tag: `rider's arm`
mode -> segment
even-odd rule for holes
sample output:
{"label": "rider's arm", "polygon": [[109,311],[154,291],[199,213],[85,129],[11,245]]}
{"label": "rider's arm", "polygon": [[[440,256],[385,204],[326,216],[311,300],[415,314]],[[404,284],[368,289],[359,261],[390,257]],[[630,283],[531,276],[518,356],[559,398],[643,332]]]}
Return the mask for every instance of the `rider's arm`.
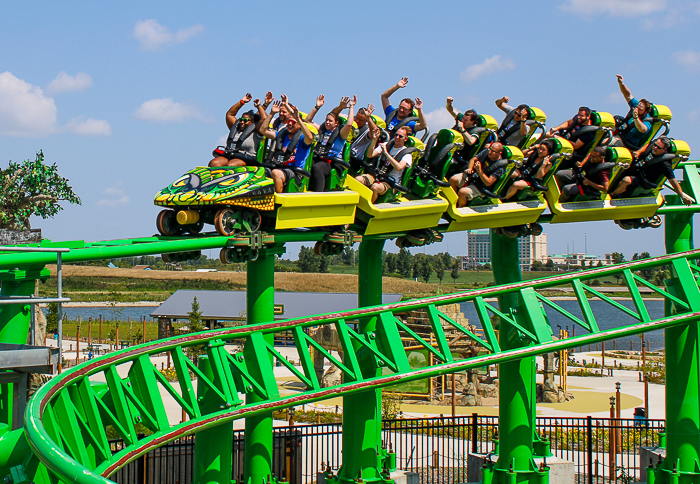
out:
{"label": "rider's arm", "polygon": [[589,179],[584,177],[583,180],[583,184],[591,186],[597,190],[601,191],[602,192],[607,192],[609,184],[609,180],[606,178],[605,182],[601,185],[594,182]]}
{"label": "rider's arm", "polygon": [[507,103],[509,99],[507,96],[503,96],[503,97],[496,100],[495,103],[496,104],[498,108],[507,113],[512,109]]}
{"label": "rider's arm", "polygon": [[266,137],[270,139],[275,139],[277,134],[275,130],[269,129],[269,126],[274,116],[274,112],[270,112],[264,119],[262,123],[259,126],[257,132],[262,136]]}
{"label": "rider's arm", "polygon": [[646,123],[641,120],[637,114],[636,109],[633,114],[634,123],[636,128],[642,133],[646,133],[648,131],[648,127]]}
{"label": "rider's arm", "polygon": [[466,173],[471,174],[473,171],[475,162],[477,161],[477,157],[475,155],[469,162],[467,167],[465,171]]}
{"label": "rider's arm", "polygon": [[688,195],[683,192],[681,186],[675,178],[673,179],[667,179],[676,193],[681,199],[684,204],[691,204],[696,201],[692,197]]}
{"label": "rider's arm", "polygon": [[422,101],[420,101],[420,97],[416,100],[421,102],[416,102],[415,107],[418,113],[419,121],[415,126],[415,131],[416,133],[426,128],[427,128],[427,124],[422,107]]}
{"label": "rider's arm", "polygon": [[460,113],[460,112],[455,110],[453,106],[453,99],[450,97],[448,97],[446,103],[446,108],[449,114],[450,114],[455,120]]}
{"label": "rider's arm", "polygon": [[236,121],[236,116],[238,112],[250,99],[246,98],[251,95],[247,93],[241,100],[236,103],[227,111],[226,116],[226,122],[229,130]]}
{"label": "rider's arm", "polygon": [[400,81],[390,88],[385,91],[381,96],[382,107],[384,111],[390,104],[389,97],[395,92],[399,89],[405,86],[408,81],[408,78],[402,78]]}
{"label": "rider's arm", "polygon": [[623,76],[617,75],[618,84],[621,92],[628,103],[632,100],[633,96],[631,92],[627,86],[625,84],[623,80]]}
{"label": "rider's arm", "polygon": [[348,115],[347,120],[345,124],[341,129],[339,135],[341,139],[346,140],[349,134],[353,127],[352,125],[354,121],[354,105],[356,101],[356,97],[348,103]]}
{"label": "rider's arm", "polygon": [[473,135],[472,135],[465,130],[464,129],[461,133],[466,143],[470,145],[470,146],[475,144],[477,142],[478,138],[477,136]]}

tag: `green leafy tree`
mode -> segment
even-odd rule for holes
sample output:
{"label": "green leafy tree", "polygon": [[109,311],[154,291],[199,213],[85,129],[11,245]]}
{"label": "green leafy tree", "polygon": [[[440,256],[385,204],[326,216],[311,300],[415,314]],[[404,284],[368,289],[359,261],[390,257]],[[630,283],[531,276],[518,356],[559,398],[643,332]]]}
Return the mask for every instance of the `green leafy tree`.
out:
{"label": "green leafy tree", "polygon": [[387,267],[387,273],[392,274],[397,272],[397,255],[392,253],[385,253],[385,260]]}
{"label": "green leafy tree", "polygon": [[543,271],[545,270],[545,266],[544,265],[541,261],[536,260],[532,263],[531,267],[531,271]]}
{"label": "green leafy tree", "polygon": [[318,272],[323,273],[327,273],[329,272],[330,262],[330,257],[326,256],[318,256],[314,254],[314,256],[318,258]]}
{"label": "green leafy tree", "polygon": [[611,258],[614,264],[620,264],[624,262],[625,262],[625,258],[623,254],[619,252],[614,252],[611,254]]}
{"label": "green leafy tree", "polygon": [[56,333],[58,329],[58,303],[49,303],[47,308],[46,319],[46,333]]}
{"label": "green leafy tree", "polygon": [[428,283],[432,274],[433,270],[433,266],[431,262],[428,258],[423,258],[419,264],[419,269],[420,275],[423,279],[425,283]]}
{"label": "green leafy tree", "polygon": [[446,268],[451,267],[454,259],[449,253],[445,252],[438,255],[441,257],[443,266]]}
{"label": "green leafy tree", "polygon": [[343,264],[348,265],[354,265],[355,251],[351,246],[346,246],[343,251],[341,255],[341,259]]}
{"label": "green leafy tree", "polygon": [[312,272],[318,272],[319,266],[319,262],[316,255],[314,254],[313,249],[303,246],[302,246],[299,253],[298,257],[297,266],[301,272],[309,273]]}
{"label": "green leafy tree", "polygon": [[548,259],[545,265],[545,270],[549,271],[553,271],[555,267],[555,265],[552,259],[550,259],[552,258]]}
{"label": "green leafy tree", "polygon": [[[411,276],[414,267],[414,263],[413,258],[409,251],[405,248],[401,248],[397,257],[397,270],[402,276],[407,278]],[[414,276],[414,280],[415,278],[418,276]]]}
{"label": "green leafy tree", "polygon": [[420,262],[418,261],[414,261],[413,267],[412,274],[413,279],[417,280],[420,276],[421,272],[420,271]]}
{"label": "green leafy tree", "polygon": [[64,201],[74,204],[81,204],[80,199],[68,184],[68,180],[58,174],[57,165],[44,165],[44,155],[40,150],[34,161],[26,160],[20,163],[10,161],[6,169],[0,169],[0,228],[7,228],[17,230],[26,230],[30,228],[29,217],[34,216],[46,218],[55,216],[62,208],[59,202]]}
{"label": "green leafy tree", "polygon": [[459,258],[455,258],[451,268],[450,276],[453,280],[453,282],[456,286],[456,280],[457,280],[459,276],[460,266],[460,262]]}
{"label": "green leafy tree", "polygon": [[445,269],[443,265],[443,260],[439,258],[436,263],[435,266],[435,272],[440,284],[441,284],[445,274]]}

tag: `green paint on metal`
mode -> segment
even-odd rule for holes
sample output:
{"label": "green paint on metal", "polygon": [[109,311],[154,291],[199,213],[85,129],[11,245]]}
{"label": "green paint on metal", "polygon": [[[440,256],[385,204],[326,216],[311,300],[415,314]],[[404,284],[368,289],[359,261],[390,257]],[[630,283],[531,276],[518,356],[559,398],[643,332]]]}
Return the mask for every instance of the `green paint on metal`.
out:
{"label": "green paint on metal", "polygon": [[[695,323],[700,317],[700,310],[683,310],[682,314],[602,332],[598,331],[558,341],[534,343],[513,325],[509,341],[502,333],[508,322],[501,321],[502,347],[497,345],[475,357],[443,363],[439,357],[425,367],[403,372],[392,370],[396,364],[396,332],[390,331],[381,336],[379,328],[371,326],[379,319],[433,306],[439,314],[439,306],[501,296],[501,304],[514,299],[515,304],[497,311],[537,335],[533,321],[544,316],[529,292],[558,285],[570,285],[623,271],[666,266],[677,260],[691,270],[686,258],[700,259],[700,250],[605,268],[459,293],[308,318],[213,331],[176,337],[117,351],[66,371],[41,388],[30,401],[25,417],[25,427],[29,444],[48,471],[66,481],[105,483],[107,476],[126,463],[148,452],[151,448],[190,434],[225,429],[237,418],[266,418],[272,410],[306,404],[337,396],[362,396],[361,407],[367,407],[367,394],[374,395],[378,389],[491,364],[515,364],[521,375],[530,375],[531,366],[520,366],[521,362],[537,355],[662,328]],[[356,379],[344,374],[342,385],[329,388],[310,388],[290,396],[278,396],[276,384],[270,377],[273,365],[268,344],[273,335],[291,331],[297,333],[297,352],[307,354],[307,364],[297,368],[309,382],[314,378],[309,353],[313,346],[303,332],[304,328],[325,325],[338,327],[341,344],[348,349],[341,362]],[[157,418],[144,399],[158,397],[163,384],[158,376],[138,383],[130,377],[120,378],[115,369],[118,365],[128,365],[166,351],[171,352],[179,380],[171,386],[182,389],[182,398],[173,400],[192,413],[191,420],[160,429],[156,428]],[[361,416],[367,426],[354,433],[358,448],[367,450],[354,461],[358,472],[363,462],[368,462],[380,469],[382,456],[379,441],[373,440],[379,414],[376,406]],[[509,437],[501,431],[501,453],[510,452],[516,460],[515,470],[521,469],[522,454],[535,454],[541,446],[532,443],[533,435],[529,435],[530,447],[508,443]],[[208,358],[221,368],[205,376],[190,360],[188,347],[207,345]],[[104,429],[109,424],[127,440],[127,446],[112,456],[104,441]],[[232,341],[242,342],[264,356],[247,362],[243,355],[228,355],[222,348]],[[516,415],[530,415],[530,393],[523,383],[511,391],[517,407]],[[445,331],[431,335],[438,348],[448,345],[444,335],[453,332],[470,338],[462,327],[441,316]],[[697,287],[696,279],[685,277],[673,285],[690,288],[686,291],[667,291],[690,308],[697,306],[686,299]],[[65,430],[57,412],[74,412],[67,401],[82,415],[89,415],[76,428]],[[132,424],[138,418],[157,429],[154,434],[141,438],[134,434]],[[197,402],[186,389],[191,388],[196,377],[200,389],[207,392],[207,399]],[[495,332],[489,316],[497,314],[484,305],[486,333]],[[85,441],[88,456],[82,455],[76,444],[66,445],[66,441]],[[251,396],[245,403],[230,399],[240,390]],[[356,331],[352,330],[345,323],[359,320],[366,323]],[[89,377],[108,382],[94,388],[88,382]],[[409,345],[419,345],[418,341],[398,330]],[[377,360],[385,361],[384,374],[378,372]],[[512,416],[510,426],[523,426]],[[518,437],[525,433],[523,428],[516,428]],[[378,338],[385,338],[386,344],[377,344]],[[607,308],[620,309],[609,303]]]}
{"label": "green paint on metal", "polygon": [[[337,482],[350,483],[360,477],[365,481],[374,482],[382,479],[378,457],[381,446],[381,389],[371,389],[366,391],[344,397],[343,406],[343,454],[342,465],[337,477]],[[362,241],[359,248],[358,307],[381,305],[382,300],[382,256],[384,240]],[[353,345],[357,360],[363,378],[378,377],[381,373],[375,353],[367,348],[367,344],[360,344],[357,339],[353,339]],[[377,315],[359,319],[358,334],[370,340],[373,347],[377,349],[374,337],[377,331]],[[382,331],[384,339],[399,333],[389,333]],[[383,360],[394,362],[393,358],[388,355]],[[400,341],[391,344],[401,344]]]}
{"label": "green paint on metal", "polygon": [[[272,471],[273,424],[272,411],[245,419],[245,482],[249,484],[263,484],[270,478]],[[268,253],[263,249],[256,260],[248,262],[247,273],[247,324],[258,324],[274,320],[274,255]],[[265,387],[267,395],[273,398],[279,395],[273,372],[271,355],[263,350],[265,342],[271,346],[274,344],[274,334],[253,333],[243,349],[247,365],[252,365],[251,375],[259,378]],[[265,401],[257,392],[247,392],[246,403],[250,404]]]}
{"label": "green paint on metal", "polygon": [[[227,423],[199,432],[195,441],[195,448],[193,476],[192,484],[214,484],[231,482],[233,445],[232,424]],[[201,409],[204,414],[215,412],[219,409],[218,402],[218,396],[212,397],[212,390],[204,385],[199,385],[196,394],[201,402]],[[198,357],[198,366],[202,373],[212,380],[216,380],[209,356],[202,356]]]}

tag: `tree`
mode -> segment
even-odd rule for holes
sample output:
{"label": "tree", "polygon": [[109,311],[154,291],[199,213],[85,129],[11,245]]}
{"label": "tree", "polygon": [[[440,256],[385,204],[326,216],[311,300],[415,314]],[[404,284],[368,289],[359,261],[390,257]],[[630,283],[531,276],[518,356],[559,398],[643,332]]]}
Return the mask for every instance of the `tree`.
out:
{"label": "tree", "polygon": [[354,265],[355,254],[355,250],[350,246],[346,246],[341,254],[341,259],[343,264],[350,265]]}
{"label": "tree", "polygon": [[412,271],[412,275],[413,279],[417,280],[420,275],[420,264],[418,260],[414,261]]}
{"label": "tree", "polygon": [[385,261],[387,268],[387,273],[390,274],[396,273],[398,269],[397,268],[397,255],[392,253],[385,253]]}
{"label": "tree", "polygon": [[201,319],[202,314],[196,295],[191,304],[191,310],[192,311],[188,312],[189,328],[191,332],[198,332],[203,330],[204,326]]}
{"label": "tree", "polygon": [[[405,248],[401,248],[397,257],[397,270],[402,276],[406,278],[411,276],[414,265],[413,258],[409,251]],[[414,276],[414,280],[415,278],[418,276]]]}
{"label": "tree", "polygon": [[298,257],[297,266],[301,272],[309,273],[312,272],[319,272],[320,261],[318,260],[318,256],[315,255],[313,249],[302,246],[299,253]]}
{"label": "tree", "polygon": [[443,265],[443,261],[442,259],[438,259],[435,265],[435,272],[440,284],[441,284],[445,274],[445,269]]}
{"label": "tree", "polygon": [[330,261],[330,257],[326,256],[316,256],[314,253],[314,256],[318,258],[318,272],[323,273],[328,273],[329,271]]}
{"label": "tree", "polygon": [[431,262],[427,257],[422,259],[419,270],[421,276],[425,282],[425,283],[429,283],[430,277],[433,271],[433,267]]}
{"label": "tree", "polygon": [[58,328],[58,303],[49,303],[47,308],[46,319],[46,333],[56,333]]}
{"label": "tree", "polygon": [[549,271],[553,271],[555,267],[555,265],[552,259],[550,258],[549,258],[546,263],[545,266],[545,270]]}
{"label": "tree", "polygon": [[444,253],[439,254],[442,260],[442,263],[445,268],[450,267],[451,267],[454,259],[449,253],[446,252]]}
{"label": "tree", "polygon": [[545,266],[544,265],[541,261],[536,260],[532,263],[531,267],[531,271],[541,271],[545,270]]}
{"label": "tree", "polygon": [[454,258],[454,262],[452,265],[452,269],[450,273],[450,276],[453,280],[455,285],[456,285],[456,281],[459,276],[460,265],[460,261],[459,258]]}
{"label": "tree", "polygon": [[611,258],[614,264],[620,264],[624,262],[625,262],[625,258],[623,254],[619,252],[614,252],[611,254]]}
{"label": "tree", "polygon": [[82,204],[80,199],[68,184],[68,180],[58,174],[58,170],[55,164],[50,166],[45,164],[43,152],[39,151],[34,161],[26,160],[20,163],[10,161],[6,169],[0,169],[0,228],[5,228],[17,230],[31,229],[29,219],[32,215],[44,218],[52,217],[62,209],[58,202],[65,201],[74,204]]}

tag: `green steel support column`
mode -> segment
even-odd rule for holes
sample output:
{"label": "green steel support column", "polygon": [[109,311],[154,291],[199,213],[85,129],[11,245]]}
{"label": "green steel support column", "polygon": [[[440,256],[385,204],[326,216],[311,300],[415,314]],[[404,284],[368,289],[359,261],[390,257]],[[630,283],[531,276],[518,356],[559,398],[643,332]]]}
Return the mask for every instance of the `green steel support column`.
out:
{"label": "green steel support column", "polygon": [[[361,473],[362,481],[376,482],[382,480],[379,455],[381,444],[381,389],[376,389],[345,396],[343,400],[343,437],[342,466],[338,475],[338,481],[345,483],[354,482]],[[362,307],[382,304],[382,256],[384,240],[368,240],[360,243],[359,254],[358,306]],[[381,369],[376,365],[375,357],[364,348],[356,347],[358,361],[365,377],[381,374]],[[377,317],[359,320],[359,333],[364,334],[376,331]]]}
{"label": "green steel support column", "polygon": [[[229,423],[196,433],[195,444],[194,475],[192,484],[218,484],[231,482],[233,441],[233,425]],[[212,398],[211,391],[204,385],[199,385],[197,389],[197,395],[200,407],[203,414],[215,412],[219,409],[219,403],[216,398]],[[199,368],[207,378],[213,380],[214,376],[208,356],[199,356],[198,363]]]}
{"label": "green steel support column", "polygon": [[[13,304],[0,306],[0,343],[27,344],[30,322],[30,305]],[[0,292],[0,296],[4,297],[17,296],[28,296],[34,293],[35,285],[35,279],[26,279],[18,281],[3,280]],[[13,383],[0,384],[0,423],[12,425],[13,413]]]}
{"label": "green steel support column", "polygon": [[[666,378],[666,457],[660,469],[656,470],[656,483],[669,483],[688,484],[700,481],[700,322],[694,322],[687,325],[665,329]],[[667,253],[671,253],[693,249],[693,239],[692,214],[678,213],[665,216],[665,232]],[[687,298],[691,311],[700,311],[700,294],[692,273],[686,264],[674,264],[669,288],[672,292]],[[674,314],[674,309],[666,302],[666,315]],[[667,201],[673,202],[673,196],[668,196]]]}
{"label": "green steel support column", "polygon": [[[274,321],[274,254],[263,249],[255,261],[250,260],[247,264],[247,324],[253,324]],[[272,473],[273,421],[271,412],[253,417],[246,418],[245,425],[245,482],[253,484],[263,484]],[[258,396],[250,392],[246,399],[249,404],[263,400]],[[264,336],[271,345],[274,341],[274,335]]]}
{"label": "green steel support column", "polygon": [[[533,456],[533,441],[535,417],[535,357],[527,357],[514,361],[500,364],[499,373],[502,377],[499,384],[499,453],[498,460],[493,469],[493,476],[488,475],[485,468],[483,483],[493,477],[493,483],[546,483],[547,473],[543,476],[535,472]],[[491,258],[495,284],[506,284],[520,281],[521,277],[518,240],[498,235],[491,229]],[[511,326],[500,322],[499,344],[503,350],[515,349],[528,345],[523,343],[517,330]],[[510,314],[519,304],[517,292],[499,297],[499,309],[506,314]]]}

